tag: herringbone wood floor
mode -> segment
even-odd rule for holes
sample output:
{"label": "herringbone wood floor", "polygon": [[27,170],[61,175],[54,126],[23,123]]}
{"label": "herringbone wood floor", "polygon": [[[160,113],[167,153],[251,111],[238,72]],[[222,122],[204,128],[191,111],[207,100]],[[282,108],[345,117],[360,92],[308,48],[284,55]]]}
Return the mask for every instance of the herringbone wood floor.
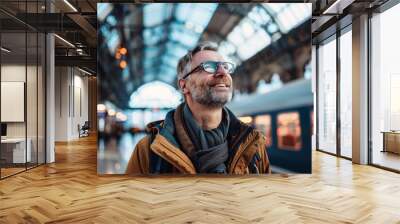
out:
{"label": "herringbone wood floor", "polygon": [[92,137],[65,144],[56,144],[56,163],[40,167],[7,179],[0,181],[0,223],[178,223],[375,223],[400,223],[400,175],[368,166],[351,165],[351,162],[318,152],[313,153],[313,175],[293,175],[289,176],[275,175],[263,177],[232,177],[222,178],[192,177],[188,178],[166,177],[161,178],[116,176],[100,177],[96,175],[96,139]]}

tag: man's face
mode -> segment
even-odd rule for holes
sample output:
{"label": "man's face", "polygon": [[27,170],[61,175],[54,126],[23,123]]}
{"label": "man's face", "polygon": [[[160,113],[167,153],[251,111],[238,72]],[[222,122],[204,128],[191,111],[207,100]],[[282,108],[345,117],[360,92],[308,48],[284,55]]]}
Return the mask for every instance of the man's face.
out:
{"label": "man's face", "polygon": [[[189,92],[189,96],[196,102],[209,107],[223,107],[226,103],[230,101],[232,97],[232,79],[230,74],[220,66],[215,74],[208,73],[201,69],[196,72],[191,74],[187,79],[186,83],[186,87]],[[194,55],[192,62],[192,69],[199,65],[200,63],[208,61],[216,61],[221,62],[225,61],[221,55],[217,52],[208,50],[204,50],[199,52]]]}

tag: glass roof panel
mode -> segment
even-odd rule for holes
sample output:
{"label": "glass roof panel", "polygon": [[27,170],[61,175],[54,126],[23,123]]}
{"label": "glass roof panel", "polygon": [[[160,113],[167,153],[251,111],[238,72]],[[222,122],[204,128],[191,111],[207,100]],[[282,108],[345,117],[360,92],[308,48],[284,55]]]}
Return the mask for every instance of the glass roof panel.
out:
{"label": "glass roof panel", "polygon": [[247,39],[249,39],[253,34],[254,36],[255,30],[256,28],[249,22],[251,21],[245,20],[244,20],[241,25],[240,27],[244,38]]}
{"label": "glass roof panel", "polygon": [[287,7],[288,4],[286,3],[263,3],[262,5],[270,10],[273,14],[277,14],[282,10]]}
{"label": "glass roof panel", "polygon": [[160,75],[159,73],[160,78],[162,76],[168,76],[170,80],[171,79],[174,79],[176,77],[176,73],[175,69],[171,68],[173,67],[166,66],[162,66],[160,70]]}
{"label": "glass roof panel", "polygon": [[237,65],[241,64],[240,63],[240,59],[237,57],[236,52],[236,46],[234,46],[231,42],[227,41],[224,41],[220,43],[218,50],[227,61],[234,63]]}
{"label": "glass roof panel", "polygon": [[144,20],[143,23],[144,26],[147,27],[158,25],[159,25],[171,16],[172,5],[164,3],[158,3],[156,4],[147,4],[144,6],[143,13]]}
{"label": "glass roof panel", "polygon": [[232,55],[232,51],[237,48],[237,54],[240,60],[242,61],[246,60],[268,45],[271,41],[271,39],[264,29],[250,20],[247,16],[240,21],[240,22],[227,37],[227,39],[234,47],[230,46],[227,44],[221,43],[222,48],[221,49],[225,54]]}
{"label": "glass roof panel", "polygon": [[143,64],[145,69],[151,68],[153,65],[154,61],[152,60],[145,60]]}
{"label": "glass roof panel", "polygon": [[191,35],[187,33],[182,33],[178,36],[176,36],[175,41],[177,41],[183,44],[184,45],[189,47],[190,49],[194,47],[198,41],[199,40],[199,36],[195,35]]}
{"label": "glass roof panel", "polygon": [[270,23],[267,28],[268,30],[268,32],[273,33],[275,33],[278,29],[278,27],[276,23]]}
{"label": "glass roof panel", "polygon": [[178,4],[177,9],[176,7],[176,12],[175,17],[180,21],[185,21],[188,16],[189,16],[189,12],[191,11],[192,7],[190,4]]}
{"label": "glass roof panel", "polygon": [[180,21],[190,22],[198,25],[203,26],[207,25],[218,5],[219,4],[213,3],[189,3],[191,4],[185,3],[181,3],[179,4],[178,4],[176,12],[175,17]]}
{"label": "glass roof panel", "polygon": [[282,10],[277,16],[278,22],[280,25],[282,31],[285,32],[290,31],[288,30],[295,26],[297,22],[290,10]]}
{"label": "glass roof panel", "polygon": [[178,58],[181,58],[187,51],[187,49],[183,47],[181,46],[183,45],[172,43],[173,42],[168,42],[167,45],[167,53],[168,55],[172,55]]}
{"label": "glass roof panel", "polygon": [[302,23],[307,19],[311,19],[311,3],[263,3],[262,5],[273,14],[277,14],[277,23],[279,24],[281,31],[285,33],[289,31],[293,28]]}
{"label": "glass roof panel", "polygon": [[237,29],[237,27],[227,36],[227,40],[228,40],[236,46],[237,46],[243,43],[244,41],[243,35],[241,33],[240,29]]}
{"label": "glass roof panel", "polygon": [[245,60],[249,58],[255,54],[260,50],[264,48],[271,43],[271,39],[268,34],[264,31],[260,29],[257,33],[254,34],[246,41],[246,45],[243,45],[238,48],[238,53],[239,57],[243,60]]}
{"label": "glass roof panel", "polygon": [[145,45],[155,45],[161,41],[162,40],[166,38],[166,27],[164,26],[157,26],[157,27],[149,29],[144,29],[143,33],[143,37]]}
{"label": "glass roof panel", "polygon": [[161,68],[159,74],[158,73],[157,79],[161,80],[167,83],[172,83],[170,84],[174,83],[175,77],[176,79],[176,73],[171,70],[163,68]]}
{"label": "glass roof panel", "polygon": [[115,26],[117,23],[117,21],[114,15],[111,15],[107,17],[106,22],[111,26]]}
{"label": "glass roof panel", "polygon": [[207,4],[198,4],[200,3],[193,4],[189,4],[181,3],[177,5],[175,17],[180,23],[175,23],[171,26],[173,30],[170,36],[173,41],[177,41],[183,43],[186,47],[191,48],[195,46],[199,39],[201,34],[209,22],[218,4],[213,3]]}
{"label": "glass roof panel", "polygon": [[120,39],[119,32],[118,34],[117,30],[113,29],[109,34],[106,39],[109,50],[111,54],[115,54],[114,53],[117,47],[120,43],[121,40]]}
{"label": "glass roof panel", "polygon": [[227,56],[232,55],[236,52],[236,47],[231,43],[227,41],[226,41],[222,43],[221,44],[219,47],[218,51],[222,53],[221,54],[225,57],[229,57]]}
{"label": "glass roof panel", "polygon": [[[311,18],[311,3],[263,3],[252,8],[252,9],[227,36],[226,40],[220,42],[219,50],[221,51],[224,56],[237,63],[241,63],[242,61],[246,60],[270,44],[272,40],[277,40],[281,36],[279,31],[283,32],[287,32],[307,19]],[[270,20],[272,15],[276,18],[276,23]],[[273,38],[269,35],[273,35]]]}
{"label": "glass roof panel", "polygon": [[[175,67],[178,61],[186,52],[197,44],[205,28],[208,24],[212,16],[218,5],[217,3],[201,4],[197,3],[195,4],[191,3],[165,4],[154,3],[148,4],[144,7],[144,27],[152,26],[152,28],[145,29],[143,33],[145,48],[152,47],[156,49],[158,48],[163,51],[152,50],[149,53],[146,49],[143,61],[146,73],[150,66],[158,66],[152,70],[159,73],[153,76],[165,80],[174,80],[176,75]],[[146,61],[154,61],[154,56],[161,60],[156,63],[150,63]],[[164,55],[159,55],[160,51]],[[171,15],[172,11],[176,14]],[[165,21],[171,18],[173,20]]]}
{"label": "glass roof panel", "polygon": [[143,78],[144,83],[145,82],[149,82],[154,80],[155,78],[155,74],[151,72],[146,72],[146,74]]}
{"label": "glass roof panel", "polygon": [[156,57],[159,54],[160,50],[161,49],[154,47],[147,47],[144,52],[145,52],[145,57],[148,58],[152,58]]}
{"label": "glass roof panel", "polygon": [[167,66],[171,68],[175,68],[177,65],[177,61],[178,63],[179,58],[175,57],[172,57],[165,55],[162,60],[163,63]]}
{"label": "glass roof panel", "polygon": [[271,19],[270,15],[261,7],[257,5],[251,10],[247,16],[251,20],[255,23],[261,25],[263,25],[270,21]]}
{"label": "glass roof panel", "polygon": [[99,21],[103,21],[109,14],[112,10],[113,8],[113,4],[107,3],[99,3],[97,9],[97,17]]}

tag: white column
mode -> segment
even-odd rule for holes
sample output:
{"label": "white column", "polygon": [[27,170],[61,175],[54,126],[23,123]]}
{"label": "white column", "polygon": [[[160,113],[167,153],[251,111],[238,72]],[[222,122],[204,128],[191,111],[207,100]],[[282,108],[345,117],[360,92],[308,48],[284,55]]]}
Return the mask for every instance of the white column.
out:
{"label": "white column", "polygon": [[[51,163],[55,162],[55,146],[54,142],[55,130],[55,43],[54,34],[50,33],[46,35],[46,74],[46,120],[46,163]],[[50,1],[46,1],[46,12],[54,12],[54,6]]]}
{"label": "white column", "polygon": [[56,97],[55,102],[55,129],[56,127],[55,136],[55,141],[68,141],[72,139],[70,135],[71,117],[72,115],[70,106],[72,98],[71,97],[71,67],[56,67],[55,72],[56,87],[55,94]]}
{"label": "white column", "polygon": [[352,162],[359,164],[368,164],[368,75],[368,42],[367,38],[368,32],[368,15],[363,15],[354,19],[352,25],[353,34],[352,35],[352,71],[353,75],[352,84],[352,92],[353,96],[352,105]]}
{"label": "white column", "polygon": [[47,63],[46,72],[46,83],[47,87],[46,98],[47,96],[46,103],[46,142],[47,146],[46,151],[46,163],[50,163],[55,162],[55,147],[54,143],[55,129],[55,68],[55,51],[54,34],[46,34],[46,59]]}

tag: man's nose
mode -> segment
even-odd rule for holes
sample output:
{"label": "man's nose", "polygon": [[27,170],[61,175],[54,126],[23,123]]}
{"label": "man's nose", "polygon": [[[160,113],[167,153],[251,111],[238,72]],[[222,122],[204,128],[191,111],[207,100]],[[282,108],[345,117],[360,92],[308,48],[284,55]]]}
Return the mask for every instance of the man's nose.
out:
{"label": "man's nose", "polygon": [[223,65],[218,65],[216,73],[213,75],[216,77],[221,76],[228,75],[228,71],[225,69],[224,69]]}

